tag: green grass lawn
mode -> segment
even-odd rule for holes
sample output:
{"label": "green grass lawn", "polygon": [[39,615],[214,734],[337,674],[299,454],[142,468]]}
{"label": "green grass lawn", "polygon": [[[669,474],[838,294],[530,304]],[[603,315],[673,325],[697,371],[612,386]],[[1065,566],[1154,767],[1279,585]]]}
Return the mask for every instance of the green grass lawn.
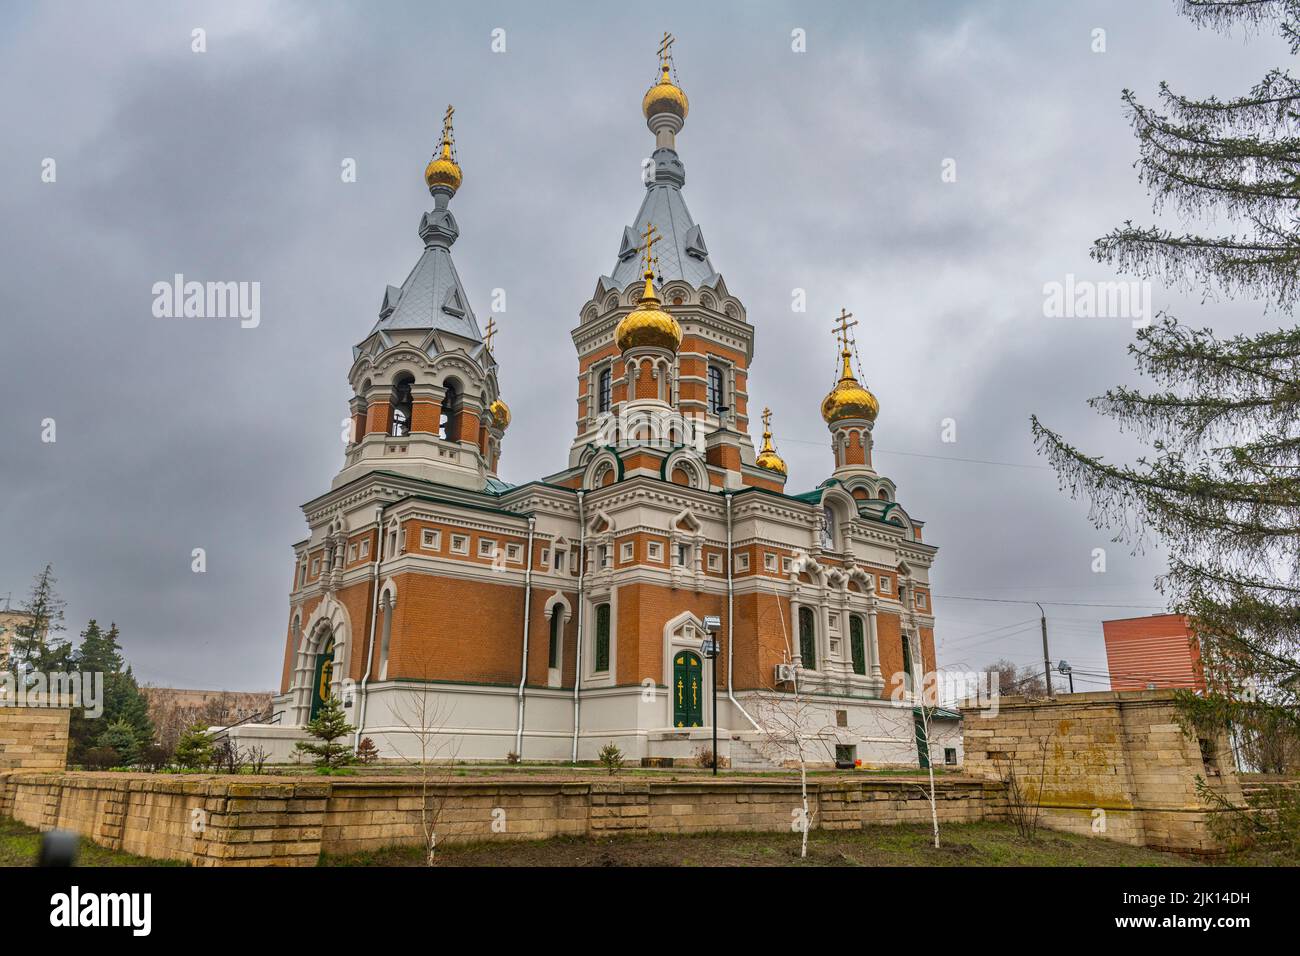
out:
{"label": "green grass lawn", "polygon": [[[1042,829],[1033,841],[1025,841],[1010,824],[977,823],[943,826],[940,850],[933,849],[931,830],[925,826],[877,826],[858,831],[812,831],[807,859],[799,859],[799,836],[794,833],[717,833],[681,836],[669,835],[622,836],[604,839],[558,838],[541,841],[446,843],[437,851],[440,866],[1061,866],[1201,866],[1207,861]],[[423,847],[395,847],[384,850],[322,859],[322,866],[423,866]]]}
{"label": "green grass lawn", "polygon": [[[6,817],[0,817],[0,867],[35,866],[38,857],[41,838],[41,832]],[[184,865],[174,861],[161,861],[136,856],[124,852],[105,849],[83,838],[80,844],[80,851],[76,865],[125,867],[136,866],[175,866]]]}

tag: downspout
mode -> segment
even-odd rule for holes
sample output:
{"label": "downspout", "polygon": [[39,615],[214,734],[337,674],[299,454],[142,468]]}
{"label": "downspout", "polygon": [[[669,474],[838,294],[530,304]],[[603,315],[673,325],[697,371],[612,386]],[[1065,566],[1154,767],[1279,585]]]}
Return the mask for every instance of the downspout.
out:
{"label": "downspout", "polygon": [[579,569],[577,623],[575,665],[574,706],[573,729],[571,762],[577,764],[578,742],[580,720],[580,691],[582,667],[583,623],[585,600],[584,582],[585,578],[585,531],[584,492],[579,489],[577,493],[578,514],[580,526],[579,545]]}
{"label": "downspout", "polygon": [[734,592],[733,565],[733,530],[732,493],[728,492],[725,496],[726,508],[726,531],[727,553],[726,571],[727,585],[727,632],[728,636],[727,659],[727,699],[745,718],[755,730],[763,730],[751,715],[747,712],[734,695],[733,684]]}
{"label": "downspout", "polygon": [[522,759],[522,741],[525,701],[525,690],[527,671],[530,629],[530,605],[532,581],[534,534],[536,518],[530,515],[528,519],[528,528],[527,549],[528,557],[525,572],[524,617],[523,625],[522,646],[521,676],[518,692],[518,703],[515,756]]}
{"label": "downspout", "polygon": [[386,506],[381,504],[376,510],[376,525],[377,533],[375,557],[372,575],[372,588],[373,592],[366,657],[366,668],[361,682],[357,729],[354,735],[353,754],[357,753],[362,736],[365,721],[367,684],[372,670],[373,658],[373,649],[376,627],[377,610],[379,598],[379,578],[384,546],[383,514]]}

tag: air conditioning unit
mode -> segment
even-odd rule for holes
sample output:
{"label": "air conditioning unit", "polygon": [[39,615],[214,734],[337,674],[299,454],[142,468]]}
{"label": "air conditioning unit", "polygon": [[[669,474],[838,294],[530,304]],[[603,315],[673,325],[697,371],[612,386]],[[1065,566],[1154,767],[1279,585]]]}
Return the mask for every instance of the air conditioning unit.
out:
{"label": "air conditioning unit", "polygon": [[795,679],[795,669],[793,664],[785,663],[775,665],[775,683],[793,683]]}

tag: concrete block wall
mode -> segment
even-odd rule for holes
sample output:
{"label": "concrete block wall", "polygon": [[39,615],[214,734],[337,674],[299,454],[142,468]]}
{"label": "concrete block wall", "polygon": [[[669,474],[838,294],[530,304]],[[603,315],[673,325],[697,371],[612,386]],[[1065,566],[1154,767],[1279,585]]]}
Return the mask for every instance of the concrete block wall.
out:
{"label": "concrete block wall", "polygon": [[[789,779],[522,781],[419,780],[316,780],[98,773],[9,773],[0,773],[0,812],[42,830],[56,827],[75,831],[97,843],[150,858],[187,860],[195,865],[314,865],[321,852],[340,854],[424,842],[421,807],[429,807],[436,817],[438,842],[640,833],[691,833],[717,831],[791,831],[802,806],[798,781]],[[870,825],[930,822],[930,810],[924,780],[861,778],[809,783],[810,820],[812,828],[855,829]],[[937,807],[942,824],[1002,819],[1006,809],[1001,783],[947,776],[939,779]]]}
{"label": "concrete block wall", "polygon": [[66,765],[69,734],[70,709],[50,707],[22,707],[0,706],[0,770],[22,769],[35,770],[62,770]]}
{"label": "concrete block wall", "polygon": [[963,708],[965,772],[1000,780],[1013,770],[1030,805],[1038,804],[1043,826],[1154,848],[1213,853],[1221,848],[1207,826],[1214,812],[1196,793],[1197,776],[1233,803],[1241,804],[1242,795],[1225,736],[1203,742],[1182,732],[1172,690],[1080,693],[1048,700],[1002,697],[996,715],[982,708]]}

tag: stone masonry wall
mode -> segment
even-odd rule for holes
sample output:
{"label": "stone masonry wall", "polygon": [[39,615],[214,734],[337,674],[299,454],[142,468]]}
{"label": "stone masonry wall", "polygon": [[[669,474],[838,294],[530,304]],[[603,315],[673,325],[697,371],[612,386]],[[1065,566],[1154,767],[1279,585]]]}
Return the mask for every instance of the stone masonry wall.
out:
{"label": "stone masonry wall", "polygon": [[43,770],[62,770],[66,765],[69,731],[70,709],[47,707],[22,707],[0,706],[0,771],[18,769]]}
{"label": "stone masonry wall", "polygon": [[[436,813],[438,840],[537,839],[554,836],[761,830],[790,832],[800,806],[799,784],[792,780],[650,781],[434,781],[423,797],[419,780],[317,780],[96,773],[12,773],[0,773],[0,813],[41,829],[68,828],[104,846],[147,857],[185,860],[197,865],[315,865],[320,853],[339,854],[423,842],[420,811],[423,798]],[[929,822],[929,806],[922,780],[865,777],[808,784],[813,828],[854,829],[869,825]],[[1002,819],[1005,809],[1002,785],[991,781],[944,777],[938,781],[938,811],[942,824]]]}
{"label": "stone masonry wall", "polygon": [[1220,849],[1207,824],[1213,813],[1195,791],[1198,775],[1232,803],[1241,804],[1242,796],[1226,738],[1203,742],[1184,734],[1178,720],[1172,690],[1076,694],[1043,701],[1003,696],[994,717],[976,708],[963,708],[964,771],[987,778],[1004,779],[1009,770],[1015,773],[1029,805],[1039,804],[1042,825],[1142,846],[1197,852],[1213,852]]}

